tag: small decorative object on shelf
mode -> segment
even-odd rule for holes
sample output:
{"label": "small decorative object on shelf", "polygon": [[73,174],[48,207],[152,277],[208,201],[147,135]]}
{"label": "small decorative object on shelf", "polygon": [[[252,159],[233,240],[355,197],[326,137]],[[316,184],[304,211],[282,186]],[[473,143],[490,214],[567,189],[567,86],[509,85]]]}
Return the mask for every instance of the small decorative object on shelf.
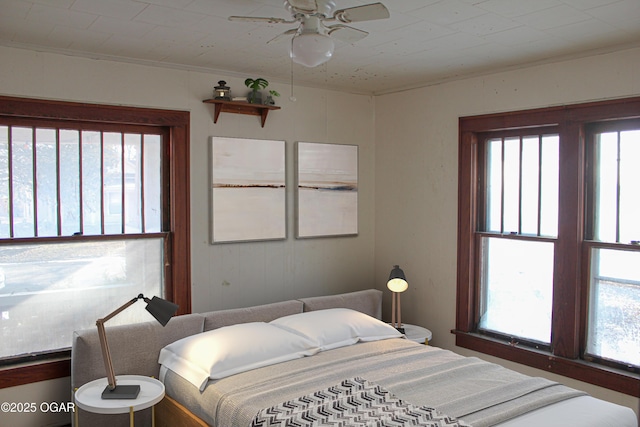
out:
{"label": "small decorative object on shelf", "polygon": [[231,100],[230,91],[230,87],[226,85],[226,81],[222,80],[218,82],[218,86],[214,86],[214,99],[230,101]]}
{"label": "small decorative object on shelf", "polygon": [[250,78],[247,78],[244,83],[249,88],[253,90],[248,94],[247,99],[248,102],[254,104],[262,104],[262,95],[260,91],[261,89],[265,89],[268,85],[268,81],[262,78],[258,78],[254,79]]}
{"label": "small decorative object on shelf", "polygon": [[269,94],[266,99],[265,101],[265,105],[275,105],[274,97],[279,97],[280,95],[277,91],[273,90],[269,90]]}

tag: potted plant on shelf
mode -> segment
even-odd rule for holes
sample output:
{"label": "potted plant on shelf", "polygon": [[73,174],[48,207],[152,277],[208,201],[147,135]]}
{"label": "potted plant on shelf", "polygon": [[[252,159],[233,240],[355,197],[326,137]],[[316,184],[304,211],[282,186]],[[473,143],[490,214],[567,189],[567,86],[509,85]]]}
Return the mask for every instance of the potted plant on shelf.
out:
{"label": "potted plant on shelf", "polygon": [[269,90],[269,94],[266,99],[265,104],[268,105],[275,105],[274,97],[279,97],[280,95],[277,91],[273,90]]}
{"label": "potted plant on shelf", "polygon": [[260,104],[262,103],[262,95],[260,91],[261,89],[265,89],[268,85],[268,81],[262,78],[258,78],[254,79],[248,77],[245,81],[245,85],[252,90],[248,95],[247,99],[249,103]]}

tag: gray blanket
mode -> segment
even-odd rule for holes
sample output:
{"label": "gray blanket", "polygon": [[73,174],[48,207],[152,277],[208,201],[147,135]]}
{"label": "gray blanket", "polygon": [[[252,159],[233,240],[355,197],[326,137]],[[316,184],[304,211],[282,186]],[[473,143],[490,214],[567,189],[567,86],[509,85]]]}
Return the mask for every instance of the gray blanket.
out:
{"label": "gray blanket", "polygon": [[420,345],[401,339],[391,339],[375,342],[363,343],[324,352],[311,356],[238,374],[224,379],[210,382],[202,393],[176,374],[169,371],[165,377],[167,394],[176,399],[209,424],[220,427],[247,427],[260,410],[328,387],[347,378],[358,376],[381,385],[399,398],[414,405],[425,405],[478,427],[490,426],[552,403],[585,394],[546,379],[529,377],[479,359],[463,357],[447,350]]}

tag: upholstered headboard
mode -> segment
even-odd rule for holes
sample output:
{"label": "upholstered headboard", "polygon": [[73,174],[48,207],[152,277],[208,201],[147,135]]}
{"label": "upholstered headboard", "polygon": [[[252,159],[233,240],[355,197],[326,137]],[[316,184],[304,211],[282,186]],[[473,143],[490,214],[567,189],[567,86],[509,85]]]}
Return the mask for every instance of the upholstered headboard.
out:
{"label": "upholstered headboard", "polygon": [[[172,342],[191,335],[233,324],[259,321],[268,322],[277,318],[306,311],[312,311],[330,308],[351,308],[381,319],[382,291],[370,289],[367,290],[335,295],[304,298],[250,307],[184,315],[173,318],[164,328],[156,322],[148,322],[130,325],[107,327],[107,333],[115,374],[122,375],[132,374],[158,377],[160,367],[157,362],[161,349]],[[106,376],[97,330],[93,328],[74,332],[72,346],[71,382],[73,391],[86,383]],[[79,410],[79,426],[106,427],[128,426],[128,414],[103,416]],[[147,425],[150,416],[148,411],[140,411],[136,416],[136,425]]]}
{"label": "upholstered headboard", "polygon": [[367,314],[378,319],[382,318],[382,292],[377,290],[369,289],[371,290],[360,291],[335,295],[313,297],[303,298],[299,300],[304,304],[304,311],[313,311],[332,308],[347,308],[359,311]]}

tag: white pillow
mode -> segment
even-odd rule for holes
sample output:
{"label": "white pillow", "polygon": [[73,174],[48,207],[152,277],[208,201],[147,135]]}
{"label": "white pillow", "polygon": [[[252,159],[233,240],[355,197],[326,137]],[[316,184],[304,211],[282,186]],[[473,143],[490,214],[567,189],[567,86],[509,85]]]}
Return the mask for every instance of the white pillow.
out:
{"label": "white pillow", "polygon": [[209,379],[218,379],[249,370],[315,354],[320,350],[309,339],[263,322],[254,322],[228,326],[187,337],[168,345],[161,350],[158,363],[175,372],[203,391]]}
{"label": "white pillow", "polygon": [[358,342],[373,341],[391,338],[399,338],[404,336],[391,326],[371,316],[354,310],[343,308],[336,308],[300,313],[279,318],[269,323],[289,331],[297,333],[312,340],[322,351],[354,344]]}

